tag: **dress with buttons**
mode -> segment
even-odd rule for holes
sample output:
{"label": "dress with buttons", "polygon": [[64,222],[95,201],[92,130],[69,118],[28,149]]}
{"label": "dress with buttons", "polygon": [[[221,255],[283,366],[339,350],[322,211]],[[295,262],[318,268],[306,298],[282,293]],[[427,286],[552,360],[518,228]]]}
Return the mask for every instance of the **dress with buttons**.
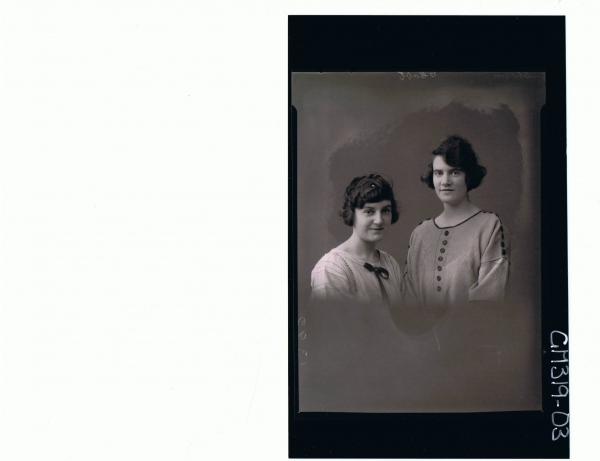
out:
{"label": "dress with buttons", "polygon": [[503,298],[509,274],[509,265],[508,244],[500,218],[495,213],[480,211],[455,226],[443,227],[438,226],[434,219],[426,219],[412,232],[403,278],[403,294],[405,301],[426,305],[451,304],[464,303],[470,301],[499,300]]}

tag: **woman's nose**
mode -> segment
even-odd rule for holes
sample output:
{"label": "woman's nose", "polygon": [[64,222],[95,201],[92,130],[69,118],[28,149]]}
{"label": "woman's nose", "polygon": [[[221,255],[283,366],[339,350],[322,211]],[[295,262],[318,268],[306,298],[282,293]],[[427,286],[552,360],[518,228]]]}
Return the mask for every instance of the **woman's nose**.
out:
{"label": "woman's nose", "polygon": [[383,221],[383,216],[381,212],[376,212],[374,215],[374,222],[377,223],[382,223]]}

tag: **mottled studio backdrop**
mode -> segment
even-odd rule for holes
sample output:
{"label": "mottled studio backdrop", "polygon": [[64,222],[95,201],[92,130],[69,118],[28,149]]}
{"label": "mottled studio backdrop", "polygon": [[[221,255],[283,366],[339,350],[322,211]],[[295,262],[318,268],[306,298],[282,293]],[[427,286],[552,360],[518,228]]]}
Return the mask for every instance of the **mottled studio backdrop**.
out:
{"label": "mottled studio backdrop", "polygon": [[[545,87],[543,73],[413,73],[295,73],[292,78],[292,103],[297,111],[298,250],[299,348],[300,405],[302,411],[440,411],[541,410],[540,331],[540,112],[544,103]],[[311,269],[322,255],[349,237],[351,231],[338,216],[345,187],[353,177],[377,171],[392,179],[400,210],[400,220],[388,230],[380,246],[404,265],[410,232],[421,220],[438,215],[442,207],[434,192],[418,180],[432,158],[431,151],[451,133],[468,138],[488,172],[483,184],[469,194],[472,201],[482,209],[497,212],[509,232],[511,245],[511,274],[507,302],[489,307],[466,306],[448,312],[434,334],[397,330],[383,312],[349,312],[340,307],[315,311],[309,303]]]}

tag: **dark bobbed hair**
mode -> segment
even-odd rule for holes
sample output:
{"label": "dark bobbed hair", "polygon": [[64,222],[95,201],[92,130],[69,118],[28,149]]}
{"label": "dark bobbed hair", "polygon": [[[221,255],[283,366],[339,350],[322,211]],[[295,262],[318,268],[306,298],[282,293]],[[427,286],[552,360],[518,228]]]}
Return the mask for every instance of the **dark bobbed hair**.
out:
{"label": "dark bobbed hair", "polygon": [[374,173],[363,176],[355,177],[346,188],[343,206],[340,215],[347,226],[353,226],[354,210],[363,208],[368,203],[374,203],[386,200],[391,201],[392,224],[398,220],[399,216],[397,204],[393,192],[392,183],[379,174]]}
{"label": "dark bobbed hair", "polygon": [[[470,143],[465,139],[456,135],[452,135],[445,139],[432,153],[433,156],[441,156],[447,164],[453,167],[458,168],[465,172],[466,178],[466,185],[468,191],[476,188],[480,185],[487,172],[486,168],[479,164],[477,156]],[[433,178],[433,162],[428,164],[426,173],[420,179],[429,187],[434,189]]]}

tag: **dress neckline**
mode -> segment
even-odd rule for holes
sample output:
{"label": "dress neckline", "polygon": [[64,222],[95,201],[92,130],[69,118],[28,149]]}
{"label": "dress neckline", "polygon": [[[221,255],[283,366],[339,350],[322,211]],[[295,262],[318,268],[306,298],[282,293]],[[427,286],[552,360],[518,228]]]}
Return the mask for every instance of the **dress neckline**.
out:
{"label": "dress neckline", "polygon": [[[360,258],[345,250],[338,248],[334,248],[333,251],[336,251],[342,253],[347,256],[356,261],[360,262],[361,265],[365,263],[373,264],[373,263],[364,259]],[[382,252],[378,249],[376,249],[376,250],[379,260],[377,264],[381,265],[382,263]]]}
{"label": "dress neckline", "polygon": [[439,229],[445,229],[454,228],[459,226],[468,221],[479,214],[483,212],[483,210],[479,210],[469,217],[462,221],[454,225],[450,226],[443,226],[445,227],[438,226],[435,220],[437,218],[433,218],[432,221],[435,227]]}

